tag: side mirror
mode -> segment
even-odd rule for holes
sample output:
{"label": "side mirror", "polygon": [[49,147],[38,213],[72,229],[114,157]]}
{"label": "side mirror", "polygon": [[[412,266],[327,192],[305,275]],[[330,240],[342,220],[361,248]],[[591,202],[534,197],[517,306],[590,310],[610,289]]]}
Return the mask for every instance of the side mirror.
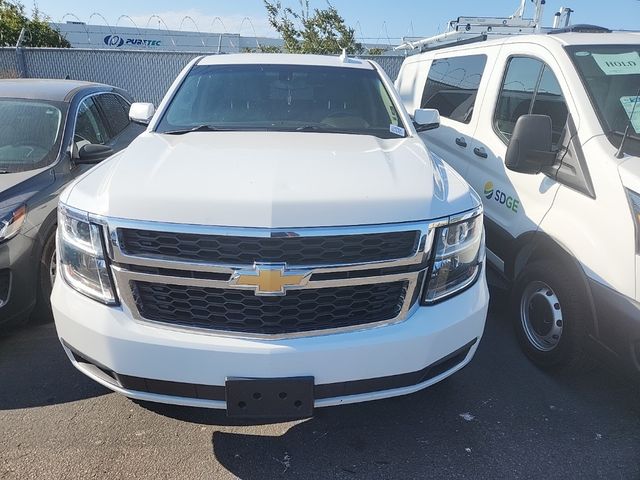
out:
{"label": "side mirror", "polygon": [[93,164],[97,163],[113,154],[113,148],[104,145],[94,144],[86,144],[80,148],[78,155],[78,159],[75,160],[75,163],[80,164]]}
{"label": "side mirror", "polygon": [[149,124],[155,112],[155,106],[151,103],[133,103],[130,108],[129,115],[130,120],[136,123],[147,125]]}
{"label": "side mirror", "polygon": [[426,131],[438,128],[440,125],[440,117],[438,109],[416,109],[413,117],[414,121],[414,126],[418,132]]}
{"label": "side mirror", "polygon": [[552,121],[548,115],[529,114],[521,116],[517,121],[505,155],[505,164],[508,169],[519,173],[532,174],[540,173],[544,167],[552,166],[555,162],[556,156],[552,146]]}

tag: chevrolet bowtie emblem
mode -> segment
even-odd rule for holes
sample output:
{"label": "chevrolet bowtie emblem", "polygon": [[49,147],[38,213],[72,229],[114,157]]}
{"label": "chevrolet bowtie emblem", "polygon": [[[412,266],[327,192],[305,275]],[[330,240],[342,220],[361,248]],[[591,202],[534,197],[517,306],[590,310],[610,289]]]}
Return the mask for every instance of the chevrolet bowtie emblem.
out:
{"label": "chevrolet bowtie emblem", "polygon": [[311,273],[295,272],[287,271],[285,264],[257,264],[253,269],[236,271],[232,276],[230,282],[231,285],[240,286],[253,287],[256,295],[261,296],[280,296],[286,294],[287,287],[297,287],[303,285],[308,279]]}

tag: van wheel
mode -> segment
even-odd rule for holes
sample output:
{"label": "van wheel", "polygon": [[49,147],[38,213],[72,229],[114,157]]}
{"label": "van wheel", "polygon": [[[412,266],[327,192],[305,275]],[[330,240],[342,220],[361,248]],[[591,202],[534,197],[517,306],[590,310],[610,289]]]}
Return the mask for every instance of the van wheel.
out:
{"label": "van wheel", "polygon": [[55,277],[57,273],[56,252],[56,241],[55,228],[49,235],[44,245],[40,261],[39,281],[36,308],[34,312],[38,321],[49,321],[53,319],[51,308],[51,303],[50,298]]}
{"label": "van wheel", "polygon": [[538,261],[526,266],[516,281],[512,293],[512,316],[517,337],[526,355],[537,365],[546,369],[578,371],[586,369],[590,364],[586,350],[587,344],[586,326],[590,316],[587,306],[587,297],[576,276],[560,262]]}

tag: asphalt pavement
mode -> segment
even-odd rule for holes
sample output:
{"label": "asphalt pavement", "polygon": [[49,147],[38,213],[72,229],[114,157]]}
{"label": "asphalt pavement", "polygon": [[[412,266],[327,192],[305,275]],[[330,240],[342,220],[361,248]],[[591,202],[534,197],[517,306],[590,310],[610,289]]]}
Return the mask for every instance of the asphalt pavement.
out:
{"label": "asphalt pavement", "polygon": [[354,479],[488,478],[640,479],[640,388],[608,364],[578,376],[549,375],[530,364],[518,349],[504,310],[504,294],[493,289],[491,308],[484,336],[472,364],[447,380],[416,394],[393,399],[316,410],[315,418],[297,422],[253,424],[229,421],[223,412],[134,402],[105,389],[76,371],[62,352],[53,323],[39,322],[0,337],[0,479],[82,479],[86,478],[215,479],[323,478]]}

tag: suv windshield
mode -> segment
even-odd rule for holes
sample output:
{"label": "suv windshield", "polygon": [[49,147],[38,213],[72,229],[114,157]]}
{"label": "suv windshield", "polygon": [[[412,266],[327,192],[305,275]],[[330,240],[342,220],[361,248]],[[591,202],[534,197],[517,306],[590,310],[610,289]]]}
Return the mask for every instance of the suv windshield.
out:
{"label": "suv windshield", "polygon": [[619,147],[624,131],[631,122],[625,149],[628,153],[636,155],[640,154],[640,44],[638,45],[608,45],[578,46],[566,47],[581,77],[599,117],[602,127],[615,147]]}
{"label": "suv windshield", "polygon": [[36,169],[52,163],[57,157],[62,134],[63,116],[63,103],[14,99],[0,98],[0,173],[11,173]]}
{"label": "suv windshield", "polygon": [[156,130],[160,133],[181,133],[186,130],[235,130],[328,132],[373,135],[385,138],[397,138],[405,136],[402,122],[390,96],[376,71],[367,69],[315,66],[249,64],[251,65],[215,65],[194,67],[182,83],[163,116]]}

